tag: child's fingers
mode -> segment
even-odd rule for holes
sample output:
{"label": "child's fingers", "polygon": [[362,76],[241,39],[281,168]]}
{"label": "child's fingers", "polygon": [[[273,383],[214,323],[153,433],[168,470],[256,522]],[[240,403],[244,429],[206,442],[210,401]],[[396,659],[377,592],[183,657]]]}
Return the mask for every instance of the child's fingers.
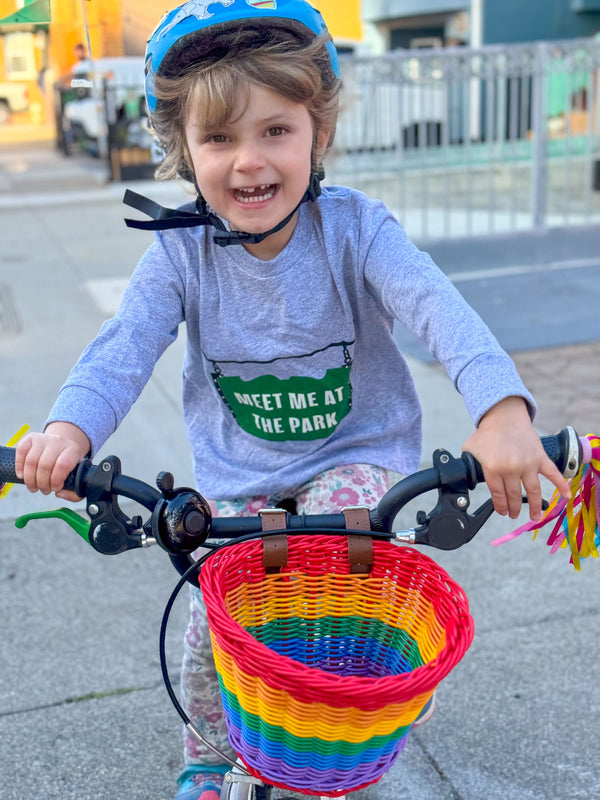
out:
{"label": "child's fingers", "polygon": [[486,479],[493,499],[495,510],[500,514],[504,515],[508,514],[513,519],[519,515],[522,505],[522,488],[526,494],[529,506],[529,517],[535,521],[540,519],[542,515],[542,492],[539,475],[546,477],[555,485],[562,497],[570,500],[571,494],[569,485],[558,469],[550,459],[544,459],[538,469],[531,470],[521,476],[501,474]]}
{"label": "child's fingers", "polygon": [[23,450],[19,456],[19,468],[21,473],[20,477],[30,491],[34,492],[39,490],[46,494],[50,492],[49,483],[46,479],[44,469],[40,469],[40,463],[45,449],[43,441],[39,435],[34,434],[27,438],[23,443],[23,448],[18,447],[19,451]]}
{"label": "child's fingers", "polygon": [[499,473],[484,471],[484,477],[490,493],[494,506],[495,511],[504,517],[508,512],[508,499],[503,478]]}
{"label": "child's fingers", "polygon": [[36,476],[37,485],[42,493],[58,492],[62,489],[67,476],[80,460],[79,453],[75,445],[59,439],[49,439],[39,458]]}
{"label": "child's fingers", "polygon": [[540,468],[540,474],[550,480],[564,499],[567,500],[571,499],[572,495],[569,484],[554,463],[549,459],[545,459]]}
{"label": "child's fingers", "polygon": [[23,480],[23,474],[25,461],[30,449],[32,445],[32,436],[27,436],[27,437],[18,442],[15,448],[15,474],[19,480]]}
{"label": "child's fingers", "polygon": [[15,456],[15,473],[25,484],[30,491],[41,491],[44,495],[61,490],[68,475],[80,460],[81,456],[76,445],[59,437],[48,436],[41,434],[32,434],[17,445]]}
{"label": "child's fingers", "polygon": [[522,507],[523,499],[523,489],[520,475],[516,474],[504,475],[504,484],[507,501],[508,514],[512,520],[519,516]]}
{"label": "child's fingers", "polygon": [[[63,488],[65,481],[68,476],[81,460],[80,453],[74,444],[61,451],[55,459],[50,478],[51,491],[57,493]],[[73,499],[65,495],[71,494],[75,500],[80,499],[73,493],[68,492],[63,495],[64,499]]]}
{"label": "child's fingers", "polygon": [[523,476],[522,482],[529,506],[529,515],[531,520],[535,521],[539,520],[542,514],[542,492],[537,469]]}
{"label": "child's fingers", "polygon": [[46,495],[51,493],[51,476],[52,468],[55,459],[53,453],[54,448],[43,441],[35,439],[33,443],[25,463],[24,472],[24,479],[27,486],[33,490],[37,489]]}
{"label": "child's fingers", "polygon": [[56,491],[56,497],[71,502],[78,502],[82,499],[75,492],[69,491]]}
{"label": "child's fingers", "polygon": [[[485,474],[486,482],[491,495],[494,506],[496,512],[503,516],[509,515],[513,520],[518,517],[521,511],[523,500],[523,488],[520,475],[511,473],[499,473],[489,472]],[[534,496],[534,506],[536,502],[535,495],[535,482],[531,483]],[[541,508],[541,495],[538,502]]]}

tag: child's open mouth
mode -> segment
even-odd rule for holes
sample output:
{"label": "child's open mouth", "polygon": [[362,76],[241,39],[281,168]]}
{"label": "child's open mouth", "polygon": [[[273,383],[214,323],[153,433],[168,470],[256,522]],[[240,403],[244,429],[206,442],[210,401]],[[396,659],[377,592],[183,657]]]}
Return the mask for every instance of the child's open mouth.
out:
{"label": "child's open mouth", "polygon": [[247,187],[234,189],[233,192],[235,198],[238,202],[247,203],[257,203],[271,199],[274,195],[277,189],[277,184],[264,184],[256,187]]}

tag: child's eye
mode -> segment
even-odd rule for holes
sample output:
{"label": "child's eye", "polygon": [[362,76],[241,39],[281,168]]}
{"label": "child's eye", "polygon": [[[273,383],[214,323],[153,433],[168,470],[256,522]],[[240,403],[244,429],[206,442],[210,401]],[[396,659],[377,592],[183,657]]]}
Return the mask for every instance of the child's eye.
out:
{"label": "child's eye", "polygon": [[224,134],[214,133],[216,134],[211,134],[207,137],[207,141],[217,144],[223,143],[227,141],[227,136]]}
{"label": "child's eye", "polygon": [[281,126],[273,126],[268,129],[268,136],[274,137],[283,135],[285,133],[285,129]]}

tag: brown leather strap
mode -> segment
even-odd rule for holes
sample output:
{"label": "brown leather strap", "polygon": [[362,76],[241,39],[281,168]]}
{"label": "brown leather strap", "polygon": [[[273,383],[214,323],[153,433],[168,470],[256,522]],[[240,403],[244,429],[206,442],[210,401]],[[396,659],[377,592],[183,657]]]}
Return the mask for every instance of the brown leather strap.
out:
{"label": "brown leather strap", "polygon": [[[263,564],[267,574],[277,573],[287,564],[288,552],[287,534],[283,534],[265,537],[263,540]],[[285,509],[273,508],[265,508],[258,511],[261,517],[262,527],[262,531],[272,531],[285,529],[287,525],[287,515]]]}
{"label": "brown leather strap", "polygon": [[369,574],[373,564],[373,547],[372,538],[368,536],[362,536],[349,534],[347,537],[348,543],[348,560],[350,564],[350,570],[351,574]]}
{"label": "brown leather strap", "polygon": [[[371,537],[355,535],[349,534],[347,538],[348,542],[348,559],[351,566],[349,571],[353,574],[369,574],[371,570],[373,562],[373,547]],[[349,507],[342,510],[346,521],[346,528],[349,530],[361,530],[366,531],[371,529],[370,523],[369,510],[365,507]]]}
{"label": "brown leather strap", "polygon": [[263,563],[266,574],[279,573],[281,568],[287,566],[288,554],[288,543],[286,534],[276,534],[263,538]]}

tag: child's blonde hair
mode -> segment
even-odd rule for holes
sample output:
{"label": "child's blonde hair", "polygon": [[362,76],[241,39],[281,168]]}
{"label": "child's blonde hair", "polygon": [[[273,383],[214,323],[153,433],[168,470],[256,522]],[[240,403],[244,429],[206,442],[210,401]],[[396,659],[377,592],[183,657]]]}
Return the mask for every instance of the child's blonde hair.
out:
{"label": "child's blonde hair", "polygon": [[[208,129],[216,128],[230,120],[241,92],[248,92],[250,82],[259,85],[306,106],[313,123],[312,171],[317,171],[325,153],[333,141],[337,122],[340,81],[332,72],[330,56],[326,46],[331,37],[326,33],[305,44],[292,35],[279,31],[271,42],[257,42],[256,30],[242,30],[222,35],[209,58],[190,64],[178,75],[156,77],[157,108],[151,115],[152,127],[166,154],[156,173],[157,179],[170,179],[177,176],[193,181],[193,169],[186,142],[185,127],[192,100],[203,124]],[[324,132],[328,137],[325,149],[318,147]]]}

